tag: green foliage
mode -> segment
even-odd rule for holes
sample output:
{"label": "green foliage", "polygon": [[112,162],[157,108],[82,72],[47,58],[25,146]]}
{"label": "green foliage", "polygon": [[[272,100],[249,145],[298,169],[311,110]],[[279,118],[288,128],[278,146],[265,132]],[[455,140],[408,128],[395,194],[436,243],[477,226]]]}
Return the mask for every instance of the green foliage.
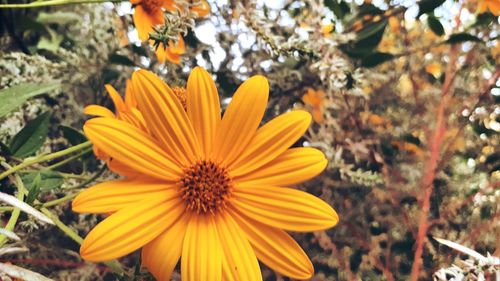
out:
{"label": "green foliage", "polygon": [[61,85],[58,83],[45,83],[43,84],[23,84],[0,90],[0,100],[3,100],[0,104],[0,118],[6,115],[10,112],[16,109],[22,105],[25,101],[32,97],[46,93],[60,88]]}
{"label": "green foliage", "polygon": [[26,188],[31,192],[31,190],[38,190],[38,192],[43,192],[52,190],[60,188],[64,181],[63,176],[59,172],[48,170],[41,170],[39,171],[26,173],[22,175],[22,179]]}
{"label": "green foliage", "polygon": [[456,44],[466,42],[468,41],[473,42],[482,42],[482,40],[476,36],[466,33],[456,33],[456,34],[449,35],[451,36],[444,42],[447,44]]}
{"label": "green foliage", "polygon": [[419,12],[417,16],[418,17],[419,17],[424,14],[432,12],[435,9],[443,4],[446,0],[421,0],[418,4],[419,8]]}
{"label": "green foliage", "polygon": [[76,145],[84,142],[88,139],[79,131],[71,127],[62,125],[59,127],[62,132],[64,138],[68,140],[71,145]]}
{"label": "green foliage", "polygon": [[9,148],[14,156],[23,158],[29,156],[33,154],[42,146],[46,139],[48,134],[49,123],[51,115],[51,112],[48,111],[43,113],[33,120],[27,123],[27,124],[19,133],[15,135],[10,143]]}
{"label": "green foliage", "polygon": [[444,34],[445,32],[443,27],[440,21],[433,15],[429,15],[427,19],[427,22],[429,27],[432,31],[435,34],[439,36],[445,35]]}

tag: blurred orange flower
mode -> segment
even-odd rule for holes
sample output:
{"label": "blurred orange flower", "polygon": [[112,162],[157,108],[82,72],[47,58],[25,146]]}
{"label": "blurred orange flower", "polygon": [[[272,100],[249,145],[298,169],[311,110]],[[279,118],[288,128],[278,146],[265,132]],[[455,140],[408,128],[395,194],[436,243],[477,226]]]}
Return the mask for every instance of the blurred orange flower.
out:
{"label": "blurred orange flower", "polygon": [[325,94],[323,91],[319,90],[317,91],[313,89],[308,89],[304,95],[303,95],[302,99],[303,103],[312,109],[311,111],[313,118],[316,123],[322,123],[323,121],[323,114],[324,102]]}
{"label": "blurred orange flower", "polygon": [[135,7],[133,18],[134,24],[137,30],[141,41],[145,41],[149,39],[149,35],[153,30],[154,25],[160,25],[164,23],[163,9],[171,11],[175,10],[175,4],[173,0],[131,0],[131,2]]}
{"label": "blurred orange flower", "polygon": [[436,78],[438,78],[442,73],[442,68],[440,64],[436,63],[429,63],[425,68],[426,72],[430,74]]}
{"label": "blurred orange flower", "polygon": [[179,35],[179,38],[176,44],[171,39],[168,43],[168,45],[166,48],[163,43],[160,43],[156,49],[156,53],[158,61],[161,63],[165,63],[167,60],[173,63],[178,64],[179,64],[181,60],[181,56],[185,53],[185,44],[183,39],[181,35]]}
{"label": "blurred orange flower", "polygon": [[478,5],[477,12],[480,13],[491,12],[493,15],[498,16],[500,15],[500,0],[480,0],[478,1]]}
{"label": "blurred orange flower", "polygon": [[323,25],[321,29],[321,34],[322,32],[323,36],[327,37],[328,36],[334,31],[335,27],[333,23],[331,23]]}

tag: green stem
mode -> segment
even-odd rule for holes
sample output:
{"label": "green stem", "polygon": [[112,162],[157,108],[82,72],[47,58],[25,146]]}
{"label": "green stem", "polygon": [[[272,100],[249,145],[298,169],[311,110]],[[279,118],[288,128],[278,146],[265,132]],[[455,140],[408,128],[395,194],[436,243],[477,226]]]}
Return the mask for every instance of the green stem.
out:
{"label": "green stem", "polygon": [[58,216],[54,215],[47,208],[43,207],[39,209],[41,210],[40,211],[52,220],[59,229],[72,239],[79,244],[83,243],[83,238],[82,238],[74,231],[59,220]]}
{"label": "green stem", "polygon": [[[76,232],[59,220],[60,219],[46,208],[42,207],[40,211],[51,219],[59,229],[76,242],[81,245],[83,241],[83,238],[79,236]],[[125,272],[118,261],[114,260],[113,261],[103,262],[116,273],[120,275],[124,275],[126,273]]]}
{"label": "green stem", "polygon": [[[13,231],[18,219],[20,215],[21,210],[18,207],[14,208],[8,221],[5,227],[6,230]],[[18,189],[17,195],[17,199],[21,201],[25,200],[24,199],[24,185],[21,179],[18,175],[15,175],[17,189]],[[6,243],[7,239],[8,238],[4,235],[0,235],[0,247],[1,247]],[[3,162],[1,165],[10,169],[11,168],[8,164]]]}
{"label": "green stem", "polygon": [[95,3],[116,2],[120,2],[129,1],[127,0],[49,0],[47,1],[36,1],[28,3],[20,4],[0,4],[0,9],[5,8],[35,8],[49,6],[69,5],[72,4],[88,4]]}
{"label": "green stem", "polygon": [[92,150],[91,148],[87,148],[78,153],[59,162],[49,166],[46,167],[42,170],[52,170],[65,164],[79,158]]}
{"label": "green stem", "polygon": [[0,181],[7,176],[31,165],[42,162],[54,159],[86,148],[92,145],[89,141],[82,143],[77,145],[54,153],[42,155],[33,158],[29,158],[17,165],[0,174]]}
{"label": "green stem", "polygon": [[59,204],[62,203],[69,201],[76,197],[78,193],[73,194],[67,195],[58,199],[53,200],[48,202],[43,203],[41,206],[42,208],[51,207]]}

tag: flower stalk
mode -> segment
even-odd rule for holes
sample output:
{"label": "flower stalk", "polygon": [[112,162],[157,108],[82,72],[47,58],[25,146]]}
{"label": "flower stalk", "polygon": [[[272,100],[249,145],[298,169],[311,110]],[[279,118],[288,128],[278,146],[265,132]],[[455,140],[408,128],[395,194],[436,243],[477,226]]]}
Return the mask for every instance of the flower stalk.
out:
{"label": "flower stalk", "polygon": [[0,180],[1,180],[9,175],[34,164],[47,161],[67,155],[87,148],[93,145],[88,141],[83,143],[82,143],[60,151],[48,154],[41,155],[33,158],[29,158],[25,160],[21,163],[8,169],[8,170],[0,174]]}
{"label": "flower stalk", "polygon": [[16,4],[0,4],[0,9],[11,8],[35,8],[51,6],[69,5],[74,4],[91,4],[95,3],[116,2],[120,2],[129,1],[127,0],[49,0],[47,1],[36,1],[28,3]]}

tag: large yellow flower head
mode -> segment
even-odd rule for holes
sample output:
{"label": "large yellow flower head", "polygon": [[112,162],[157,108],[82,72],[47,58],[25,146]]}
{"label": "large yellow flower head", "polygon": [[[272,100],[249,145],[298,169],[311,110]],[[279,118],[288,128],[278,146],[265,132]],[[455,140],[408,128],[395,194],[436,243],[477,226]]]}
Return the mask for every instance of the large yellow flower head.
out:
{"label": "large yellow flower head", "polygon": [[177,263],[181,261],[182,280],[262,280],[258,260],[284,275],[297,279],[311,278],[314,270],[312,264],[302,249],[285,231],[312,231],[330,228],[338,222],[338,215],[327,203],[305,192],[287,187],[307,180],[319,174],[328,164],[322,152],[313,148],[290,148],[307,129],[311,121],[311,115],[303,110],[292,111],[279,116],[259,128],[267,104],[269,88],[267,80],[261,76],[253,76],[238,88],[222,118],[218,94],[214,81],[204,69],[197,67],[192,72],[187,82],[185,108],[167,84],[150,72],[138,69],[132,76],[132,89],[148,129],[144,130],[117,118],[99,117],[85,122],[84,131],[94,145],[136,173],[124,179],[101,183],[82,192],[73,202],[73,211],[112,214],[98,225],[86,236],[80,250],[82,258],[91,261],[106,261],[126,255],[142,247],[142,262],[158,280],[168,280]]}

